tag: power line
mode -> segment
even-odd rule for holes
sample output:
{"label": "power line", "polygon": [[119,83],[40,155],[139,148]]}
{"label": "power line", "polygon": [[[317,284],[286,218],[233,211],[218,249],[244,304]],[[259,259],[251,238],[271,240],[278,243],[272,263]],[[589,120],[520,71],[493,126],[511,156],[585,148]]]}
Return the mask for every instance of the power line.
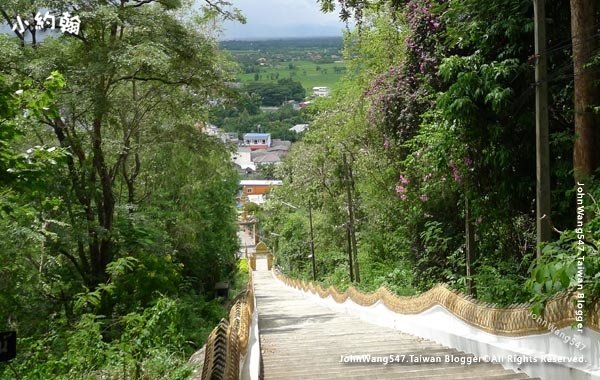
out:
{"label": "power line", "polygon": [[570,46],[571,48],[577,46],[581,45],[588,42],[588,41],[592,40],[596,37],[600,36],[600,31],[591,35],[587,38],[579,41],[575,44],[573,46],[572,42],[565,43],[564,45],[555,47],[550,49],[546,49],[545,51],[542,51],[538,54],[549,54],[566,48]]}
{"label": "power line", "polygon": [[[573,39],[581,37],[581,34],[577,34],[579,35],[571,36],[567,39],[558,42],[551,47],[551,46],[547,47],[547,49],[542,50],[541,49],[540,54],[546,53],[555,50],[559,50],[567,46],[571,45]],[[600,28],[600,22],[595,24],[589,29],[595,30],[594,29]],[[600,29],[599,31],[596,33],[600,32]]]}

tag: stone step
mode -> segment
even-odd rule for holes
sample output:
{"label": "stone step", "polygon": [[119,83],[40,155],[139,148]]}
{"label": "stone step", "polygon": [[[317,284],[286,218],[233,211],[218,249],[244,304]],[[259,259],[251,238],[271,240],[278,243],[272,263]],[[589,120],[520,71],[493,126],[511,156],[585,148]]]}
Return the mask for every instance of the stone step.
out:
{"label": "stone step", "polygon": [[[381,352],[364,350],[360,354],[331,352],[329,349],[298,351],[290,350],[288,351],[275,348],[264,347],[263,354],[271,360],[285,360],[293,356],[295,361],[305,361],[310,362],[312,358],[318,361],[336,362],[340,361],[341,356],[354,355],[360,355],[367,354],[373,357],[378,356],[386,356],[393,355],[395,360],[402,360],[405,365],[411,364],[426,364],[425,360],[435,356],[436,360],[439,357],[442,363],[450,365],[461,365],[461,362],[455,363],[456,362],[445,363],[446,355],[450,355],[454,358],[469,358],[473,356],[458,352],[447,351],[438,348],[432,349],[426,352],[417,353],[411,358],[410,354],[401,358],[402,352],[393,352],[389,350],[379,351]],[[275,349],[280,355],[276,357],[271,357],[270,352]],[[417,363],[418,359],[423,363]],[[401,356],[396,359],[396,355]]]}
{"label": "stone step", "polygon": [[[452,354],[461,355],[467,355],[457,352],[449,352],[442,347],[434,345],[425,345],[421,346],[413,345],[402,345],[386,347],[372,343],[362,345],[358,344],[346,345],[342,348],[332,353],[339,355],[376,354],[394,354],[410,356],[411,354],[416,356],[420,355],[425,356],[429,356],[434,354],[443,356]],[[325,352],[326,354],[332,351],[326,346],[315,347],[308,345],[293,345],[293,343],[285,343],[278,341],[271,341],[263,340],[264,344],[264,350],[276,348],[281,351],[290,351],[294,352],[301,351],[308,355],[313,355]]]}
{"label": "stone step", "polygon": [[[467,365],[453,362],[445,363],[444,356],[468,357],[472,355],[391,329],[371,324],[353,315],[331,310],[275,281],[268,272],[254,272],[254,282],[259,318],[259,326],[264,375],[264,380],[295,380],[348,379],[375,380],[380,379],[455,380],[510,380],[529,379],[526,375],[505,369],[498,363],[474,363]],[[340,356],[368,354],[373,356],[406,355],[436,356],[442,358],[442,363],[390,363],[386,365],[379,363],[340,363]]]}
{"label": "stone step", "polygon": [[291,364],[282,360],[277,362],[264,363],[264,369],[272,372],[296,370],[297,371],[312,371],[316,369],[321,369],[325,370],[330,368],[334,371],[358,371],[364,369],[373,370],[377,370],[393,372],[414,373],[426,371],[449,371],[453,372],[470,371],[475,371],[484,370],[490,373],[495,373],[502,372],[507,370],[503,368],[489,368],[486,364],[465,366],[445,366],[441,364],[432,364],[412,366],[402,365],[395,363],[386,365],[377,363],[370,364],[364,363],[359,364],[345,365],[341,363],[313,363],[297,362],[300,364]]}
{"label": "stone step", "polygon": [[285,371],[269,371],[265,369],[265,379],[290,379],[294,378],[303,379],[322,379],[351,378],[370,379],[377,378],[426,380],[427,379],[437,380],[444,379],[472,379],[517,380],[528,379],[527,375],[504,370],[500,371],[491,371],[488,369],[463,368],[455,371],[445,368],[439,368],[435,370],[409,371],[403,371],[381,370],[374,368],[370,368],[352,369],[326,370],[317,367],[310,371],[296,371],[292,369]]}

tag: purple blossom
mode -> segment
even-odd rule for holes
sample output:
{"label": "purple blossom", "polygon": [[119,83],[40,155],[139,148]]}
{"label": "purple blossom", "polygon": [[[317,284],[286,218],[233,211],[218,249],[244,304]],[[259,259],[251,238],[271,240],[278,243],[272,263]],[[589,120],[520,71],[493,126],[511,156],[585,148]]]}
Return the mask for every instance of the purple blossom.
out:
{"label": "purple blossom", "polygon": [[395,189],[398,194],[402,194],[406,193],[406,189],[405,187],[401,185],[397,185],[395,188]]}
{"label": "purple blossom", "polygon": [[422,82],[428,80],[427,76],[434,76],[438,70],[440,53],[436,49],[443,27],[440,16],[436,11],[436,5],[444,0],[407,0],[406,5],[409,34],[405,42],[407,50],[407,58],[402,64],[391,67],[388,71],[374,78],[365,93],[371,102],[367,116],[370,124],[380,129],[386,136],[393,137],[395,142],[400,143],[410,138],[421,123],[421,116],[428,106],[426,99],[430,95],[428,86],[422,86]]}
{"label": "purple blossom", "polygon": [[423,202],[427,202],[429,199],[427,194],[422,194],[420,197],[421,201]]}
{"label": "purple blossom", "polygon": [[400,199],[404,201],[408,199],[407,198],[406,194],[401,194],[400,198],[402,198]]}
{"label": "purple blossom", "polygon": [[456,171],[453,171],[453,178],[455,182],[460,183],[462,179],[461,175]]}
{"label": "purple blossom", "polygon": [[458,169],[454,163],[452,162],[450,162],[449,166],[452,172],[452,175],[455,182],[460,183],[462,179],[462,178]]}
{"label": "purple blossom", "polygon": [[467,156],[465,156],[463,160],[465,164],[467,167],[471,167],[473,163],[472,159],[471,159]]}
{"label": "purple blossom", "polygon": [[404,175],[400,175],[399,179],[401,184],[404,185],[408,185],[410,182],[410,180],[406,177]]}

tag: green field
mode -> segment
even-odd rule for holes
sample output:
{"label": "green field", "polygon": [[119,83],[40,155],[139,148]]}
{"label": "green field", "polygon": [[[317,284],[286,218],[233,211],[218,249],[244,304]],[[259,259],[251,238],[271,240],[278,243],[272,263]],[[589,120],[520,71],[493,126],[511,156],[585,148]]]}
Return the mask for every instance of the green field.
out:
{"label": "green field", "polygon": [[[318,63],[307,61],[287,61],[268,64],[260,67],[260,73],[250,73],[240,75],[239,79],[243,82],[251,82],[256,80],[256,74],[260,75],[258,81],[263,82],[274,82],[280,79],[287,78],[291,78],[300,82],[306,89],[308,94],[312,93],[312,87],[323,86],[333,88],[344,74],[345,67],[344,63]],[[289,64],[293,65],[291,70]]]}

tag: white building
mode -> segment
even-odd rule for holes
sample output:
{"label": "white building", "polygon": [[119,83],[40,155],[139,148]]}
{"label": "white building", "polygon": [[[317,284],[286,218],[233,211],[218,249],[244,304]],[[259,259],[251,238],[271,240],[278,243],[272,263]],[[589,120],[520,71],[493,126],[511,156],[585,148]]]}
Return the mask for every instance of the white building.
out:
{"label": "white building", "polygon": [[301,133],[308,129],[309,125],[310,124],[296,124],[298,125],[293,125],[295,126],[289,129],[289,130],[297,133]]}
{"label": "white building", "polygon": [[245,145],[249,146],[251,150],[266,149],[272,146],[271,133],[246,133],[243,137],[243,141]]}
{"label": "white building", "polygon": [[330,95],[330,89],[327,87],[313,87],[313,95],[319,97],[326,97]]}
{"label": "white building", "polygon": [[236,152],[232,153],[232,161],[236,164],[240,166],[243,170],[250,169],[254,171],[256,170],[256,164],[252,161],[251,148],[247,146],[239,146]]}
{"label": "white building", "polygon": [[284,181],[278,180],[243,180],[239,182],[242,188],[242,192],[241,199],[242,203],[251,202],[259,205],[265,203],[267,199],[268,193],[272,187],[282,185]]}
{"label": "white building", "polygon": [[220,140],[224,143],[232,142],[236,142],[238,140],[237,133],[226,133],[220,128],[212,124],[200,122],[196,126],[202,130],[202,132],[209,136],[218,138]]}

